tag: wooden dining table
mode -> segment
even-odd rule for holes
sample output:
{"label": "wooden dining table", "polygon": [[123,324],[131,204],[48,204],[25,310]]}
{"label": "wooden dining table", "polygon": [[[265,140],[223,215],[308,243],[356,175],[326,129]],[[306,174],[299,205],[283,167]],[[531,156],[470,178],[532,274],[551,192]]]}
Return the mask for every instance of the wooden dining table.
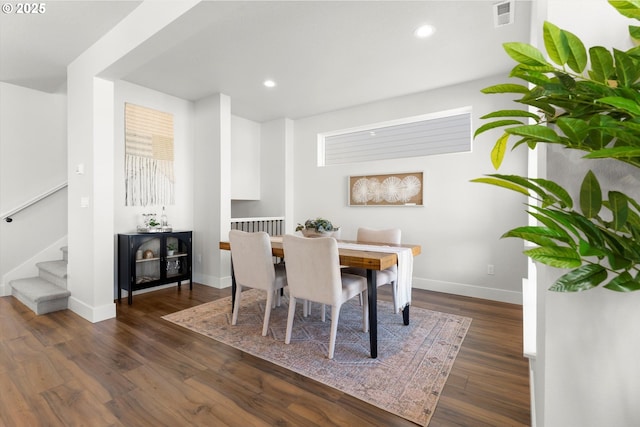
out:
{"label": "wooden dining table", "polygon": [[[377,296],[376,275],[377,271],[383,270],[397,264],[398,258],[396,252],[380,252],[376,251],[340,248],[339,246],[339,259],[342,266],[361,268],[366,269],[367,277],[369,312],[370,353],[372,358],[377,358],[377,332],[378,328],[377,315]],[[276,257],[285,258],[282,240],[282,236],[271,236],[271,240],[272,254]],[[421,246],[413,244],[404,244],[398,245],[380,244],[380,246],[386,246],[410,248],[414,257],[421,253]],[[405,325],[409,325],[409,305],[403,309],[403,321]],[[234,302],[236,289],[236,284],[232,269],[232,307]],[[218,246],[222,250],[231,250],[229,241],[221,241]],[[354,244],[361,243],[366,246],[375,245],[375,243],[364,243],[360,242],[339,240],[339,242],[349,243],[352,248]]]}

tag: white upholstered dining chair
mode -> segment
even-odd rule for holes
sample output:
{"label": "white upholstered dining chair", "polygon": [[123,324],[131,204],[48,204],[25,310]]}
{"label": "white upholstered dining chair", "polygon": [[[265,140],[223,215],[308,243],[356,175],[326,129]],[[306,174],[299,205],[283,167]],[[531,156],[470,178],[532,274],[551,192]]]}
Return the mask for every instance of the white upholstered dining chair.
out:
{"label": "white upholstered dining chair", "polygon": [[[369,228],[362,227],[357,229],[357,242],[365,244],[368,243],[397,245],[401,244],[401,230],[397,228],[385,229],[378,230]],[[392,288],[393,301],[395,306],[397,290],[397,264],[387,269],[376,272],[376,285],[379,287],[387,284],[391,284]],[[366,270],[361,268],[355,268],[349,267],[342,270],[347,273],[360,275],[366,277]]]}
{"label": "white upholstered dining chair", "polygon": [[[307,238],[290,235],[285,235],[283,239],[283,245],[287,268],[287,279],[290,299],[285,341],[286,345],[290,343],[297,300],[320,303],[331,306],[331,325],[328,358],[332,359],[334,354],[340,308],[348,300],[359,295],[363,295],[363,300],[367,302],[367,288],[366,277],[344,273],[340,269],[338,249],[336,239],[329,237]],[[363,331],[368,332],[368,303],[363,303]]]}
{"label": "white upholstered dining chair", "polygon": [[230,230],[229,235],[232,263],[236,284],[235,302],[232,317],[232,325],[236,325],[241,301],[242,288],[254,288],[266,291],[266,300],[263,324],[262,335],[266,336],[270,319],[271,309],[280,304],[280,290],[287,285],[285,267],[281,263],[274,266],[269,235],[265,232],[255,232],[251,233],[238,230]]}

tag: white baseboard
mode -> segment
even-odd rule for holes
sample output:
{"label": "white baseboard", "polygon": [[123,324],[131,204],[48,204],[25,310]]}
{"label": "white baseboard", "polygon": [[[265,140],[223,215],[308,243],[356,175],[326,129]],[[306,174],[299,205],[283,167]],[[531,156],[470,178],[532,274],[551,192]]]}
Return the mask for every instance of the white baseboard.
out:
{"label": "white baseboard", "polygon": [[97,307],[92,307],[81,301],[73,297],[73,294],[69,299],[67,308],[92,323],[95,323],[116,317],[116,306],[114,302]]}
{"label": "white baseboard", "polygon": [[223,289],[231,286],[231,277],[229,276],[220,278],[220,277],[204,275],[200,274],[193,274],[193,281],[203,285],[219,289]]}
{"label": "white baseboard", "polygon": [[413,288],[433,291],[477,298],[522,305],[522,292],[510,291],[492,288],[483,287],[472,285],[417,278],[413,277]]}
{"label": "white baseboard", "polygon": [[[522,305],[522,294],[521,292],[482,287],[479,286],[417,278],[413,277],[413,288],[452,294],[515,304]],[[231,286],[231,276],[222,277],[206,276],[194,274],[194,282],[219,289],[227,288]]]}

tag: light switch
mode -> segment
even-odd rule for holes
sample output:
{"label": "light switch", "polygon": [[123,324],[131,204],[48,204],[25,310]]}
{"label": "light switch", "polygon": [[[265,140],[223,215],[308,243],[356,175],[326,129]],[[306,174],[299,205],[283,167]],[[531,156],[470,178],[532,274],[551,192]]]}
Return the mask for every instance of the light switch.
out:
{"label": "light switch", "polygon": [[89,205],[89,197],[81,197],[80,202],[80,207],[83,208],[87,208]]}
{"label": "light switch", "polygon": [[76,167],[75,173],[79,175],[83,175],[85,172],[85,167],[83,163],[79,163],[81,164],[77,164]]}

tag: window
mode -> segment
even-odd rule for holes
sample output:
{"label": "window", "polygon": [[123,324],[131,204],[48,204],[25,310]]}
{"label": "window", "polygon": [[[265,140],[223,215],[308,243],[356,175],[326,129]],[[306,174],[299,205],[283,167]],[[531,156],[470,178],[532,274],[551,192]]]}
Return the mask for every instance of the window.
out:
{"label": "window", "polygon": [[471,151],[472,132],[471,123],[471,107],[424,115],[388,122],[369,125],[357,128],[325,133],[318,135],[318,166],[326,166],[351,163],[445,154]]}

